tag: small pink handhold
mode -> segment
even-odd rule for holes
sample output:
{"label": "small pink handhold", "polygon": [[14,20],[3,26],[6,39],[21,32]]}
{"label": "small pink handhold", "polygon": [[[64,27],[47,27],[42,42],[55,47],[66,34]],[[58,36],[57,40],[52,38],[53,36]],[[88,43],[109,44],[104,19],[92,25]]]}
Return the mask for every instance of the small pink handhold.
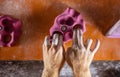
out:
{"label": "small pink handhold", "polygon": [[4,16],[0,16],[0,47],[10,47],[17,41],[21,34],[21,27],[22,25],[20,20],[13,18],[9,16],[3,15]]}
{"label": "small pink handhold", "polygon": [[86,31],[85,26],[85,25],[84,21],[81,15],[79,14],[81,13],[79,13],[73,9],[71,8],[67,8],[63,13],[57,16],[52,27],[50,29],[50,36],[52,37],[55,32],[58,32],[62,34],[63,35],[63,39],[64,41],[68,41],[68,40],[72,39],[73,33],[73,29],[75,26],[79,26],[82,30],[82,32],[85,32]]}

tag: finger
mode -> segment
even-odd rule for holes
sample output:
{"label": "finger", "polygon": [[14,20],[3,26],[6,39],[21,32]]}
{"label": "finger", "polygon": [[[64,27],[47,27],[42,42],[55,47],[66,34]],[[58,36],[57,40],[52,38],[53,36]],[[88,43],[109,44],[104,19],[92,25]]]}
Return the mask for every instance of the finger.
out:
{"label": "finger", "polygon": [[100,46],[100,40],[97,40],[97,42],[93,51],[94,55],[96,53]]}
{"label": "finger", "polygon": [[56,54],[56,56],[60,56],[62,58],[63,57],[64,49],[63,47],[59,47],[59,50]]}
{"label": "finger", "polygon": [[52,47],[55,46],[59,45],[58,44],[58,38],[59,34],[54,34],[53,36],[52,43]]}
{"label": "finger", "polygon": [[58,47],[58,48],[62,46],[63,46],[63,36],[61,35],[59,35]]}
{"label": "finger", "polygon": [[78,45],[77,42],[78,41],[77,38],[77,29],[74,29],[73,32],[73,38],[72,42],[73,40],[72,46],[75,47]]}
{"label": "finger", "polygon": [[47,55],[47,51],[48,51],[51,45],[50,42],[50,37],[48,36],[46,36],[44,40],[43,47],[43,56],[46,55]]}
{"label": "finger", "polygon": [[82,30],[81,29],[77,29],[77,33],[78,43],[79,47],[84,47],[83,40]]}
{"label": "finger", "polygon": [[51,44],[50,43],[50,36],[45,36],[45,37],[44,41],[43,46],[49,48]]}
{"label": "finger", "polygon": [[93,41],[92,39],[88,39],[87,42],[87,51],[89,51]]}

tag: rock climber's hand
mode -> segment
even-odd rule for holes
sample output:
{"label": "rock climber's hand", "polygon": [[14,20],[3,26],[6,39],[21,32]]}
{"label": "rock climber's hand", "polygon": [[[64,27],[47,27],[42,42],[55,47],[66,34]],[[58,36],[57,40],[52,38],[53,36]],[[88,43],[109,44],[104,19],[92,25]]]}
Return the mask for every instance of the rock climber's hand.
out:
{"label": "rock climber's hand", "polygon": [[69,48],[68,49],[66,54],[66,58],[67,62],[71,67],[72,68],[74,73],[76,77],[90,77],[90,73],[89,68],[92,61],[94,57],[94,56],[98,49],[100,45],[100,41],[98,39],[94,49],[92,51],[90,48],[92,44],[93,40],[92,39],[88,39],[87,44],[87,45],[86,47],[83,43],[83,38],[82,31],[79,29],[74,29],[73,36],[73,43],[71,47]]}
{"label": "rock climber's hand", "polygon": [[50,43],[50,37],[48,36],[45,37],[45,40],[43,46],[43,54],[44,68],[42,77],[58,77],[58,75],[64,63],[64,53],[63,40],[63,36],[59,34],[54,34],[53,36],[52,43]]}

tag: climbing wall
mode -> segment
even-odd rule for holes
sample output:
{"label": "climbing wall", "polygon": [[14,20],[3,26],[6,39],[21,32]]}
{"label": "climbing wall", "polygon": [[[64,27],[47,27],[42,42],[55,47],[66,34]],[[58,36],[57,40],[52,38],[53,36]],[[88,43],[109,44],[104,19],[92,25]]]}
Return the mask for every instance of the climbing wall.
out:
{"label": "climbing wall", "polygon": [[[0,0],[0,15],[8,15],[21,20],[22,22],[22,34],[21,36],[14,46],[10,47],[0,47],[0,60],[42,60],[42,47],[43,41],[45,36],[49,34],[49,30],[50,28],[53,24],[55,17],[60,14],[69,6],[75,9],[82,14],[83,17],[86,22],[86,31],[84,34],[84,40],[85,42],[87,38],[92,38],[94,41],[93,47],[94,46],[96,39],[100,39],[101,43],[101,44],[100,48],[96,54],[94,59],[97,60],[120,60],[120,39],[118,38],[107,38],[105,35],[108,30],[120,19],[120,9],[119,11],[120,1],[118,0],[83,0],[76,0],[72,2],[73,1],[65,0],[60,1],[52,0]],[[71,41],[65,43],[65,49],[70,46],[71,46]]]}

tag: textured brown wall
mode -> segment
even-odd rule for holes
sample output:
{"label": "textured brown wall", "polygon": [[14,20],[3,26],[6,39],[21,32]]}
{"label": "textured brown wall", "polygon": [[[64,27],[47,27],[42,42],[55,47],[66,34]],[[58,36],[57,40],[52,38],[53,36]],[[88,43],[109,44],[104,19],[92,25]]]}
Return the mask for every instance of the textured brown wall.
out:
{"label": "textured brown wall", "polygon": [[[79,11],[83,16],[86,22],[86,26],[87,30],[84,36],[85,40],[87,38],[91,38],[95,40],[95,39],[99,38],[101,41],[101,46],[96,55],[95,56],[95,60],[120,60],[120,39],[110,39],[105,37],[104,35],[108,30],[120,17],[120,8],[119,10],[120,5],[120,1],[118,0],[74,0],[62,0],[58,1],[54,0],[0,0],[0,14],[3,15],[9,15],[19,19],[23,22],[22,32],[23,31],[22,35],[18,42],[17,41],[16,45],[10,48],[6,47],[0,48],[0,60],[37,60],[42,59],[42,45],[45,35],[48,35],[49,33],[49,29],[52,25],[55,17],[59,14],[63,12],[66,8],[68,6],[70,6]],[[66,48],[71,45],[71,42],[69,42],[65,44],[65,46]]]}

